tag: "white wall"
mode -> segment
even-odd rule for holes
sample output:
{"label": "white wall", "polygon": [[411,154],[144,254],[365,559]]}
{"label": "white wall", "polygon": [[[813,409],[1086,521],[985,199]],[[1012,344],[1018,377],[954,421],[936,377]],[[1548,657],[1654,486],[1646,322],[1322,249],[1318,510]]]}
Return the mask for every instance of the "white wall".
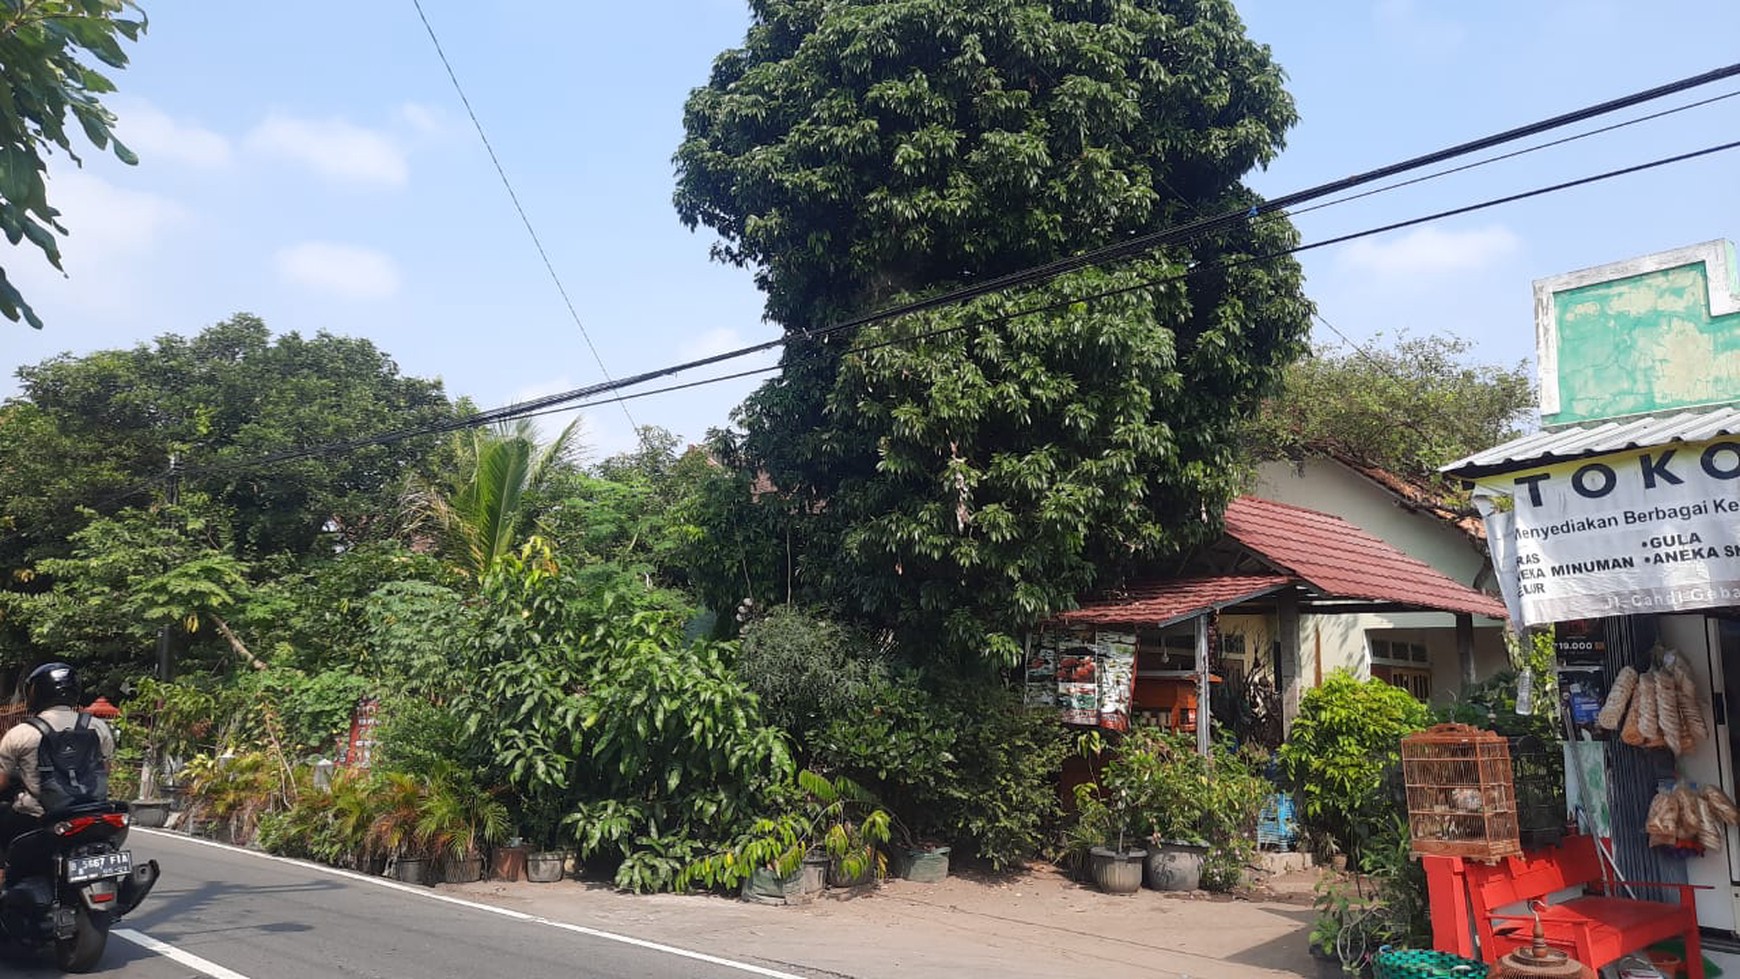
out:
{"label": "white wall", "polygon": [[1357,473],[1331,460],[1315,458],[1298,463],[1284,461],[1261,464],[1253,495],[1338,516],[1461,583],[1473,587],[1485,566],[1485,557],[1476,543],[1460,530],[1435,517],[1403,509],[1392,494]]}
{"label": "white wall", "polygon": [[[1706,617],[1699,615],[1665,615],[1658,618],[1661,643],[1680,652],[1697,682],[1701,707],[1712,737],[1678,760],[1678,771],[1686,780],[1721,785],[1732,795],[1736,789],[1730,758],[1725,772],[1723,762],[1726,746],[1718,743],[1720,733],[1714,724],[1711,696],[1713,675],[1725,668],[1740,669],[1740,663],[1712,664],[1716,654],[1709,645]],[[1713,888],[1695,892],[1700,926],[1729,931],[1736,929],[1736,892],[1729,881],[1740,878],[1740,860],[1735,853],[1740,844],[1740,833],[1729,827],[1724,851],[1687,859],[1688,882]],[[1633,750],[1620,746],[1611,750]]]}

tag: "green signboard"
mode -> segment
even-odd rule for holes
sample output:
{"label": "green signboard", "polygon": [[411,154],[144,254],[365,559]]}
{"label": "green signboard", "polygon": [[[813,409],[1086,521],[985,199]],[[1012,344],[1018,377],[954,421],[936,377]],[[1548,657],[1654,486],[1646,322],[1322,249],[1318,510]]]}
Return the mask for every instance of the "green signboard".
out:
{"label": "green signboard", "polygon": [[1740,402],[1740,268],[1731,242],[1715,241],[1535,282],[1537,342],[1542,423],[1549,428],[1601,420]]}

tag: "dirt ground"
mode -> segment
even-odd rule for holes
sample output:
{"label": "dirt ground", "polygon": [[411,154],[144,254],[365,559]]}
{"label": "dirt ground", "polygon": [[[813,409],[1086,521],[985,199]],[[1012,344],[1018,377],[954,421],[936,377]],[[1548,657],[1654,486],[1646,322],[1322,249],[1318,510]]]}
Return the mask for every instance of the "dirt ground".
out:
{"label": "dirt ground", "polygon": [[1339,971],[1309,956],[1313,872],[1269,876],[1243,897],[1163,894],[1148,889],[1127,897],[1105,895],[1045,864],[1011,875],[958,874],[934,885],[895,880],[861,891],[829,891],[806,905],[779,907],[709,896],[629,896],[597,883],[569,880],[553,884],[487,882],[441,886],[442,892],[561,920],[808,975],[918,979],[983,975],[1048,979],[1079,974],[1097,977],[1187,977],[1334,976]]}

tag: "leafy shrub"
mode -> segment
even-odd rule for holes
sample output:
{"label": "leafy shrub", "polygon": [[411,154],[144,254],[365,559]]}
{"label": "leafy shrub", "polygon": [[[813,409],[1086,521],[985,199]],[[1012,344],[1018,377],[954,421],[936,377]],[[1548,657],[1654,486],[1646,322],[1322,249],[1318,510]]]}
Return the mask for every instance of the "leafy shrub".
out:
{"label": "leafy shrub", "polygon": [[[1253,759],[1224,740],[1216,743],[1209,758],[1198,753],[1194,736],[1138,725],[1124,737],[1094,783],[1078,787],[1078,824],[1087,824],[1086,832],[1078,832],[1071,838],[1080,845],[1109,845],[1121,842],[1108,834],[1112,831],[1155,842],[1180,842],[1209,846],[1203,886],[1210,890],[1228,890],[1242,882],[1244,868],[1254,853],[1256,821],[1272,786],[1257,772]],[[1098,754],[1098,738],[1092,738],[1085,745],[1090,754]]]}
{"label": "leafy shrub", "polygon": [[618,885],[635,890],[668,889],[701,848],[732,837],[759,813],[767,788],[791,777],[789,750],[780,732],[762,723],[757,699],[727,668],[728,646],[684,641],[681,614],[659,606],[645,593],[613,590],[596,592],[562,571],[536,543],[501,560],[481,583],[480,610],[461,657],[471,682],[453,701],[465,738],[476,738],[490,760],[485,782],[506,784],[514,794],[520,829],[535,845],[553,845],[561,832],[570,834],[584,856],[615,860]]}
{"label": "leafy shrub", "polygon": [[760,697],[767,719],[800,739],[835,717],[842,716],[870,701],[890,674],[888,660],[878,655],[868,639],[821,615],[783,604],[743,627],[736,663],[738,677]]}
{"label": "leafy shrub", "polygon": [[[1424,866],[1410,855],[1411,843],[1405,820],[1394,815],[1376,829],[1363,848],[1356,875],[1350,880],[1328,876],[1318,885],[1314,906],[1318,914],[1308,940],[1326,955],[1336,955],[1345,950],[1375,950],[1385,945],[1424,948],[1432,941]],[[1343,960],[1343,967],[1356,975],[1366,962]]]}
{"label": "leafy shrub", "polygon": [[934,838],[981,857],[999,869],[1016,865],[1037,852],[1059,813],[1056,780],[1069,744],[1054,715],[1024,707],[1019,695],[990,683],[968,679],[929,680],[917,672],[904,672],[879,683],[869,700],[823,726],[808,745],[815,767],[844,774],[871,789],[889,807],[906,842]]}
{"label": "leafy shrub", "polygon": [[1406,691],[1379,680],[1360,681],[1346,670],[1335,671],[1321,686],[1306,692],[1289,738],[1278,753],[1281,770],[1298,797],[1302,817],[1308,828],[1327,834],[1342,851],[1357,855],[1362,844],[1393,818],[1397,803],[1385,789],[1386,781],[1399,763],[1401,737],[1431,724],[1431,710]]}

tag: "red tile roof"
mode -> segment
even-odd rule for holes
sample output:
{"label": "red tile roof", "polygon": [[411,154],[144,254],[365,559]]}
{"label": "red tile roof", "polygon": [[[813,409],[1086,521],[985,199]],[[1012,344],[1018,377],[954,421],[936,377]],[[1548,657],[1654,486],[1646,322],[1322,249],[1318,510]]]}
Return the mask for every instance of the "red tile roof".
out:
{"label": "red tile roof", "polygon": [[1077,624],[1124,624],[1134,622],[1158,626],[1189,618],[1205,611],[1226,607],[1279,590],[1295,583],[1297,579],[1287,575],[1254,575],[1181,578],[1135,584],[1123,591],[1102,597],[1058,616],[1061,621]]}
{"label": "red tile roof", "polygon": [[1505,618],[1503,602],[1460,583],[1342,519],[1313,510],[1252,497],[1241,497],[1230,504],[1224,516],[1227,535],[1280,570],[1297,576],[1327,597],[1360,599],[1401,604],[1426,609]]}

